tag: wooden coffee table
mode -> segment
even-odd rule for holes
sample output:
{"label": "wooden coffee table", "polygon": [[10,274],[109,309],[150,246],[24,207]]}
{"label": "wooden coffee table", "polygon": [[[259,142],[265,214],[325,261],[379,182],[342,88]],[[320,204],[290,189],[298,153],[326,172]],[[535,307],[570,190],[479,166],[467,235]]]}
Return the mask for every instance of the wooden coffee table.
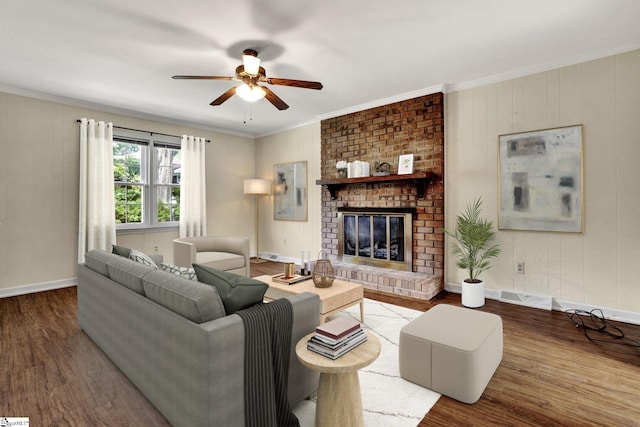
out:
{"label": "wooden coffee table", "polygon": [[327,317],[357,304],[360,304],[360,321],[364,323],[363,312],[363,286],[355,283],[335,279],[331,287],[325,288],[321,288],[315,287],[312,279],[304,281],[291,285],[281,283],[273,281],[271,276],[266,275],[253,278],[267,283],[269,287],[265,294],[265,300],[269,301],[305,292],[309,292],[318,294],[320,298],[320,323],[324,323]]}
{"label": "wooden coffee table", "polygon": [[296,354],[301,363],[308,368],[320,372],[319,386],[317,396],[315,427],[331,427],[338,426],[363,427],[364,425],[358,370],[371,364],[378,356],[381,350],[381,344],[378,338],[374,335],[367,333],[367,341],[336,359],[332,360],[307,349],[307,341],[316,333],[311,333],[301,339],[296,346]]}

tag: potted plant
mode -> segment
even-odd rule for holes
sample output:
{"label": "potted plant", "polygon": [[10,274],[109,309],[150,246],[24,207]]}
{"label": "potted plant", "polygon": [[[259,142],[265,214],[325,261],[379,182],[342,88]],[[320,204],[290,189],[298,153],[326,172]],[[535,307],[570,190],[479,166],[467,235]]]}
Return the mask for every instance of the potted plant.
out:
{"label": "potted plant", "polygon": [[492,222],[480,217],[482,200],[479,198],[473,202],[467,205],[464,211],[457,216],[456,227],[453,231],[443,230],[445,234],[455,239],[451,253],[457,257],[457,266],[467,271],[468,277],[462,281],[462,304],[467,307],[476,308],[484,305],[484,282],[477,277],[490,267],[489,259],[500,255],[500,249],[497,244],[489,245],[494,235]]}

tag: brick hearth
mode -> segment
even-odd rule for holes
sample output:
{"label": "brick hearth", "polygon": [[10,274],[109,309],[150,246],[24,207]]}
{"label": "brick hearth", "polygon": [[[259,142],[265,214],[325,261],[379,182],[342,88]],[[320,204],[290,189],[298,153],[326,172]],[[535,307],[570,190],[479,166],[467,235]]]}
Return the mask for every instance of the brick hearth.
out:
{"label": "brick hearth", "polygon": [[437,295],[443,288],[443,280],[442,276],[424,273],[419,273],[387,269],[334,261],[332,263],[337,277],[351,282],[360,283],[366,288],[393,294],[407,296],[422,299],[430,299]]}
{"label": "brick hearth", "polygon": [[[346,185],[336,192],[336,198],[332,199],[327,188],[323,188],[322,199],[322,249],[336,266],[337,275],[351,281],[358,281],[368,288],[424,299],[430,299],[442,290],[444,269],[444,236],[441,230],[444,225],[444,122],[443,93],[436,93],[342,116],[323,120],[321,126],[321,175],[323,179],[336,178],[336,161],[343,160],[348,162],[359,160],[368,162],[373,166],[374,160],[391,164],[391,174],[397,174],[398,156],[402,154],[414,154],[414,172],[430,171],[435,174],[435,180],[428,186],[425,198],[418,198],[415,184],[407,182],[363,183]],[[342,207],[374,208],[393,207],[408,207],[415,208],[412,225],[413,229],[413,240],[412,273],[337,262],[338,248],[338,221],[337,209]]]}

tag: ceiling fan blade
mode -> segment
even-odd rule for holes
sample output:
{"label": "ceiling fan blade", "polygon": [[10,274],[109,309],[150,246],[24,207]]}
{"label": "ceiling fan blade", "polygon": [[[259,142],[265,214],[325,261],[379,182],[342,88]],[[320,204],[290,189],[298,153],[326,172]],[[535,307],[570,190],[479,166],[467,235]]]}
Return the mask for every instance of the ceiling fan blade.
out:
{"label": "ceiling fan blade", "polygon": [[175,75],[171,77],[173,78],[171,79],[194,79],[215,80],[228,80],[226,81],[234,80],[238,80],[234,77],[222,76],[202,76],[180,75]]}
{"label": "ceiling fan blade", "polygon": [[268,88],[263,86],[259,86],[266,91],[265,97],[268,101],[274,105],[277,109],[281,110],[285,110],[289,108],[289,106],[280,98],[272,91]]}
{"label": "ceiling fan blade", "polygon": [[237,86],[235,86],[225,92],[220,96],[209,104],[212,106],[217,106],[222,104],[223,103],[235,94]]}
{"label": "ceiling fan blade", "polygon": [[288,86],[302,88],[321,90],[323,87],[322,83],[318,82],[299,80],[286,79],[278,78],[266,78],[266,82],[270,84]]}

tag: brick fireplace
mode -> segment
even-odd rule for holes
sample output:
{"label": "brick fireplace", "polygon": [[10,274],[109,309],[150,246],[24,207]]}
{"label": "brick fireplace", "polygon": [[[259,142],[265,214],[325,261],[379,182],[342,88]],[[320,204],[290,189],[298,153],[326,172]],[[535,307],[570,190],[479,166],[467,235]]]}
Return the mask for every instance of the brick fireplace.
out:
{"label": "brick fireplace", "polygon": [[[340,160],[351,162],[358,160],[371,163],[372,169],[375,161],[390,163],[392,176],[397,175],[398,157],[402,154],[414,154],[413,171],[419,173],[433,173],[432,179],[407,180],[371,181],[357,179],[332,188],[323,185],[322,200],[322,249],[335,264],[337,275],[352,281],[358,281],[368,288],[396,294],[425,299],[430,299],[443,289],[444,261],[444,237],[441,230],[444,225],[444,120],[443,93],[435,93],[325,120],[321,124],[321,180],[337,178],[336,162]],[[339,251],[339,211],[351,209],[361,210],[366,208],[382,210],[406,208],[412,210],[411,264],[411,271],[402,271],[338,261]]]}

